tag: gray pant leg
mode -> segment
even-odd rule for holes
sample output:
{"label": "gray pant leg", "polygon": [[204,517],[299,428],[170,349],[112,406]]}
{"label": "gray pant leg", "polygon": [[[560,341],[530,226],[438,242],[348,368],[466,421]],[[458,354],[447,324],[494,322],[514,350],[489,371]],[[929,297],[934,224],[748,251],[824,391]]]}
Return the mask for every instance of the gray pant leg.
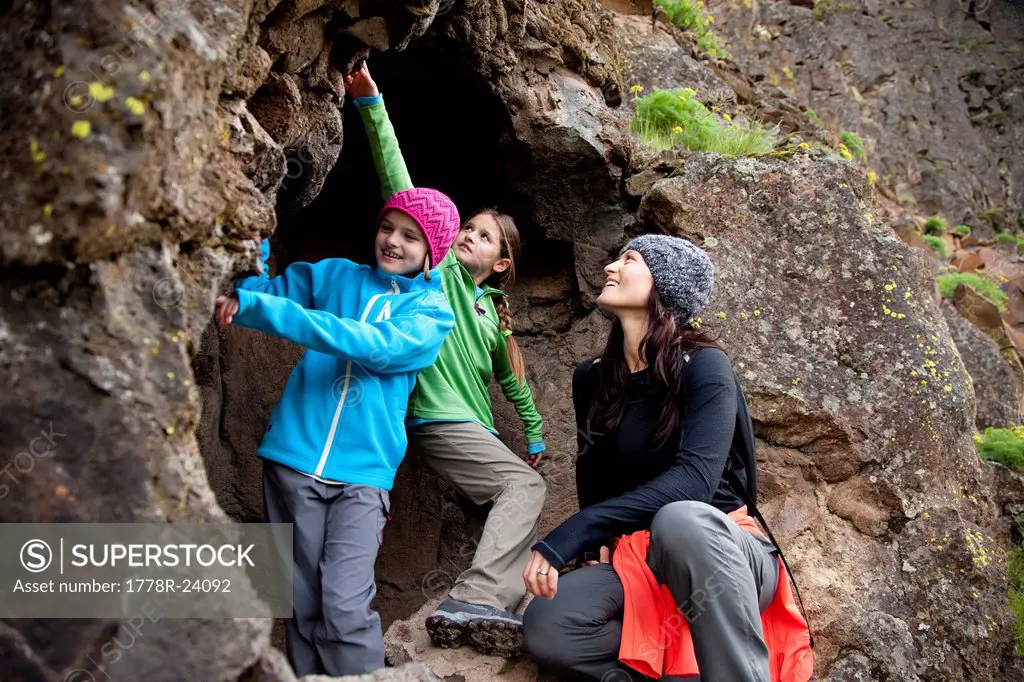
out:
{"label": "gray pant leg", "polygon": [[759,613],[771,602],[778,580],[777,561],[769,545],[741,529],[721,511],[704,503],[683,501],[668,504],[658,512],[652,523],[648,562],[658,579],[669,588],[691,628],[696,657],[704,682],[769,682],[768,653],[763,636]]}
{"label": "gray pant leg", "polygon": [[329,503],[326,521],[326,534],[320,566],[322,578],[322,616],[314,631],[314,643],[327,674],[332,676],[355,675],[371,673],[385,666],[384,645],[379,614],[371,609],[371,602],[376,593],[374,566],[380,546],[389,502],[389,492],[371,486],[344,485],[340,486],[326,486]]}
{"label": "gray pant leg", "polygon": [[599,564],[578,569],[560,577],[555,599],[534,598],[524,613],[524,646],[538,661],[559,671],[606,682],[637,682],[648,678],[618,662],[618,655],[621,639],[624,596],[622,585],[610,564]]}
{"label": "gray pant leg", "polygon": [[269,523],[293,523],[292,546],[277,548],[280,560],[293,563],[293,617],[285,621],[287,655],[298,677],[325,672],[314,645],[313,632],[321,617],[321,588],[320,563],[322,555],[327,514],[327,502],[318,490],[327,486],[284,466],[265,460],[263,464],[265,509]]}

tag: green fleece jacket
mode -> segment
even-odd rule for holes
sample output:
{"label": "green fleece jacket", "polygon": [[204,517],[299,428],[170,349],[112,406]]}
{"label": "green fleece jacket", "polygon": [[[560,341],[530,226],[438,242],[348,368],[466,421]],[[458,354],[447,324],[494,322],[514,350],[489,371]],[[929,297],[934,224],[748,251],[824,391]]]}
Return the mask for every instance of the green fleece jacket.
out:
{"label": "green fleece jacket", "polygon": [[[492,376],[496,377],[505,395],[515,407],[524,425],[531,455],[545,450],[542,434],[542,420],[536,409],[530,389],[526,382],[520,383],[515,376],[507,355],[506,338],[511,332],[501,330],[494,302],[496,296],[507,296],[500,290],[485,286],[479,291],[468,271],[457,260],[454,250],[450,250],[440,265],[443,291],[455,314],[456,325],[444,341],[437,361],[418,375],[416,387],[410,401],[407,424],[411,425],[428,421],[474,421],[495,433],[488,389]],[[383,102],[378,98],[361,98],[357,103],[369,140],[376,168],[382,184],[382,195],[386,201],[395,193],[413,186]]]}

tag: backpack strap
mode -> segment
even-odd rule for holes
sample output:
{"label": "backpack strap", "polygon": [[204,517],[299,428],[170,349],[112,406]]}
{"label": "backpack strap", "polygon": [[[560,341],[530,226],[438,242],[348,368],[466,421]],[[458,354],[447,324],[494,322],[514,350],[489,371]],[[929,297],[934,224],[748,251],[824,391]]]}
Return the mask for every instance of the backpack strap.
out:
{"label": "backpack strap", "polygon": [[775,538],[766,521],[745,487],[740,480],[734,469],[727,467],[725,472],[731,485],[740,495],[749,512],[760,524],[777,550],[780,558],[789,576],[795,591],[801,612],[804,618],[808,631],[810,646],[814,649],[814,641],[809,618],[806,612],[795,576],[786,559],[780,544]]}
{"label": "backpack strap", "polygon": [[[788,573],[796,594],[800,610],[807,626],[810,646],[814,649],[814,640],[810,624],[794,574],[785,557],[780,544],[775,538],[756,503],[756,457],[753,427],[739,380],[734,374],[738,405],[737,428],[743,441],[743,449],[747,454],[744,462],[744,453],[732,447],[724,470],[724,474],[731,487],[740,497],[750,513],[760,524],[777,550],[784,567]],[[740,480],[735,468],[742,468],[746,471],[747,484]],[[684,364],[688,367],[691,358],[690,354],[684,354]]]}

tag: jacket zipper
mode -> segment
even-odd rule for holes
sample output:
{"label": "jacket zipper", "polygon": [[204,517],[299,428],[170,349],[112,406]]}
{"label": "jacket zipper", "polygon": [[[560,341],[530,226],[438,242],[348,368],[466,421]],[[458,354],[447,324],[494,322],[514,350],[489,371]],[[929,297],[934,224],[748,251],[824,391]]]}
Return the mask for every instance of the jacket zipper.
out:
{"label": "jacket zipper", "polygon": [[[350,360],[346,362],[345,378],[340,399],[334,414],[328,436],[314,475],[318,477],[322,476],[336,433],[341,414],[343,410],[349,387],[353,362]],[[376,301],[383,296],[390,294],[399,294],[398,283],[392,280],[392,286],[388,291],[375,295],[370,299],[361,316],[360,322],[365,322]]]}

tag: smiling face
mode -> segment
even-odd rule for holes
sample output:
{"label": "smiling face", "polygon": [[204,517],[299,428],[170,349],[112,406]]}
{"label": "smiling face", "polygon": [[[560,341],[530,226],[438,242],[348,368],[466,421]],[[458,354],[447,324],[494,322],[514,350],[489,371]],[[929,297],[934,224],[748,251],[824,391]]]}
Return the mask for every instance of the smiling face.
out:
{"label": "smiling face", "polygon": [[401,211],[391,210],[384,214],[380,222],[375,240],[375,255],[377,263],[381,270],[393,275],[410,275],[422,271],[429,252],[429,246],[419,225],[410,217]]}
{"label": "smiling face", "polygon": [[647,312],[653,288],[653,275],[642,257],[637,251],[628,250],[621,257],[604,268],[607,278],[605,286],[596,301],[601,308],[617,314],[628,311]]}
{"label": "smiling face", "polygon": [[506,270],[512,262],[508,258],[502,258],[502,229],[494,215],[487,213],[480,213],[468,220],[459,233],[453,246],[458,260],[476,281],[482,281],[494,273]]}

